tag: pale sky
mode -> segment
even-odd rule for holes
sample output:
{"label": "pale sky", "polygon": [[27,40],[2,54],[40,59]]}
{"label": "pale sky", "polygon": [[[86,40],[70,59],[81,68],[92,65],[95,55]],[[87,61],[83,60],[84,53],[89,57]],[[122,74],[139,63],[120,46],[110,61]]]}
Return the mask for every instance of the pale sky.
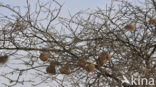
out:
{"label": "pale sky", "polygon": [[[98,8],[96,7],[104,8],[107,6],[105,5],[109,3],[108,2],[112,1],[110,0],[56,0],[62,4],[65,4],[63,5],[62,14],[64,14],[64,13],[68,15],[69,10],[71,14],[73,14],[81,10],[85,10],[90,8],[92,10]],[[24,0],[0,0],[0,3],[12,5],[10,6],[24,6],[26,1]],[[5,14],[9,13],[6,9],[2,8],[0,8],[0,14],[1,12],[3,13],[7,13]],[[29,3],[30,1],[32,5],[36,5],[34,3],[38,0],[29,0]],[[39,0],[42,2],[46,2],[51,1],[53,0]]]}

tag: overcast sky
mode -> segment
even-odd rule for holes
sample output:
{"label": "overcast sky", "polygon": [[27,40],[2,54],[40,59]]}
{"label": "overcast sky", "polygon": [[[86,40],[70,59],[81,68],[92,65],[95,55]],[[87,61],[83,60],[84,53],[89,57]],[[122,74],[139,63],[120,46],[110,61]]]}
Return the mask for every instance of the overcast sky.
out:
{"label": "overcast sky", "polygon": [[[81,10],[92,9],[92,10],[98,8],[96,7],[100,7],[102,8],[106,7],[106,3],[110,2],[110,0],[56,0],[62,4],[65,4],[63,5],[62,14],[64,14],[68,15],[69,10],[71,14],[73,14]],[[26,1],[24,0],[0,0],[0,2],[4,4],[8,4],[12,6],[24,6]],[[7,13],[5,14],[9,13],[6,9],[2,8],[0,8],[0,12]],[[34,4],[35,6],[35,2],[38,0],[28,0],[32,3],[30,4]],[[46,2],[51,1],[53,0],[41,0],[39,1]]]}

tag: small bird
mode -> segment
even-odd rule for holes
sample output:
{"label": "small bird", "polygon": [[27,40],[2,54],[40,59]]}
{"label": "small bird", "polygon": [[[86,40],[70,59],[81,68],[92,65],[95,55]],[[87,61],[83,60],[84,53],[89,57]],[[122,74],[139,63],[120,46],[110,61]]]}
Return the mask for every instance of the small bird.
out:
{"label": "small bird", "polygon": [[8,56],[6,55],[2,56],[0,56],[0,62],[1,64],[5,64],[8,60]]}
{"label": "small bird", "polygon": [[50,52],[45,51],[40,54],[40,59],[43,61],[47,61],[50,56]]}

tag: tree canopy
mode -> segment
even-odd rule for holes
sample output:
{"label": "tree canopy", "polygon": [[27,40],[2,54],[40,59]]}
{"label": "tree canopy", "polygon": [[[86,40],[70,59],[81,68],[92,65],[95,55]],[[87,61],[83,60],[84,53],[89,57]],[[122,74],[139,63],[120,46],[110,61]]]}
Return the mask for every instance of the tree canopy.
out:
{"label": "tree canopy", "polygon": [[[112,0],[111,4],[104,8],[98,8],[93,11],[89,10],[79,11],[75,14],[68,17],[63,17],[59,15],[64,5],[54,0],[48,3],[40,3],[38,0],[32,11],[32,8],[29,0],[26,0],[27,3],[24,9],[20,7],[14,7],[0,3],[0,7],[8,10],[12,13],[8,16],[1,13],[0,16],[0,60],[1,66],[0,73],[0,77],[6,80],[0,82],[3,86],[15,87],[29,83],[34,87],[38,87],[42,84],[48,84],[52,87],[122,87],[120,86],[129,87],[136,87],[137,84],[134,85],[126,83],[122,83],[123,76],[130,80],[132,76],[138,77],[138,76],[149,79],[150,78],[156,78],[156,2],[153,0],[138,0],[136,5],[127,0]],[[143,83],[140,87],[151,87],[149,84]],[[154,84],[156,85],[156,80]]]}

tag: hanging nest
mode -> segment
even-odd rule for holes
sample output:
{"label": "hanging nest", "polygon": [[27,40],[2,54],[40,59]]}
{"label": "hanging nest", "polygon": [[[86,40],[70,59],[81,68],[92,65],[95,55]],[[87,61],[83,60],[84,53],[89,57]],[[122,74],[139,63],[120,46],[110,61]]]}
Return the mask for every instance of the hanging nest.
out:
{"label": "hanging nest", "polygon": [[91,62],[85,67],[87,68],[85,68],[87,72],[94,72],[95,68],[95,66],[93,62]]}
{"label": "hanging nest", "polygon": [[57,62],[53,60],[49,63],[51,64],[46,68],[46,72],[50,74],[56,74],[56,68]]}
{"label": "hanging nest", "polygon": [[47,61],[50,56],[50,52],[45,51],[40,54],[40,59],[43,61]]}
{"label": "hanging nest", "polygon": [[64,66],[60,68],[60,73],[63,74],[69,75],[71,73],[70,68],[68,65],[64,65]]}
{"label": "hanging nest", "polygon": [[125,26],[125,29],[132,31],[135,30],[135,24],[129,24]]}
{"label": "hanging nest", "polygon": [[156,27],[156,19],[150,19],[149,22],[149,24],[155,25]]}
{"label": "hanging nest", "polygon": [[100,54],[97,61],[97,66],[98,64],[99,68],[103,66],[104,66],[104,63],[105,65],[107,61],[107,57],[104,52]]}
{"label": "hanging nest", "polygon": [[8,60],[8,56],[6,55],[2,56],[0,56],[0,62],[1,64],[5,64]]}
{"label": "hanging nest", "polygon": [[107,61],[111,62],[112,61],[112,57],[111,56],[108,52],[106,53],[102,52],[99,56],[97,62],[98,68],[100,68],[105,65]]}
{"label": "hanging nest", "polygon": [[46,68],[46,72],[50,74],[56,74],[56,71],[55,66],[51,67],[53,66],[49,66]]}
{"label": "hanging nest", "polygon": [[86,64],[87,64],[87,60],[84,58],[85,59],[81,59],[77,62],[77,66],[80,67],[85,68]]}

